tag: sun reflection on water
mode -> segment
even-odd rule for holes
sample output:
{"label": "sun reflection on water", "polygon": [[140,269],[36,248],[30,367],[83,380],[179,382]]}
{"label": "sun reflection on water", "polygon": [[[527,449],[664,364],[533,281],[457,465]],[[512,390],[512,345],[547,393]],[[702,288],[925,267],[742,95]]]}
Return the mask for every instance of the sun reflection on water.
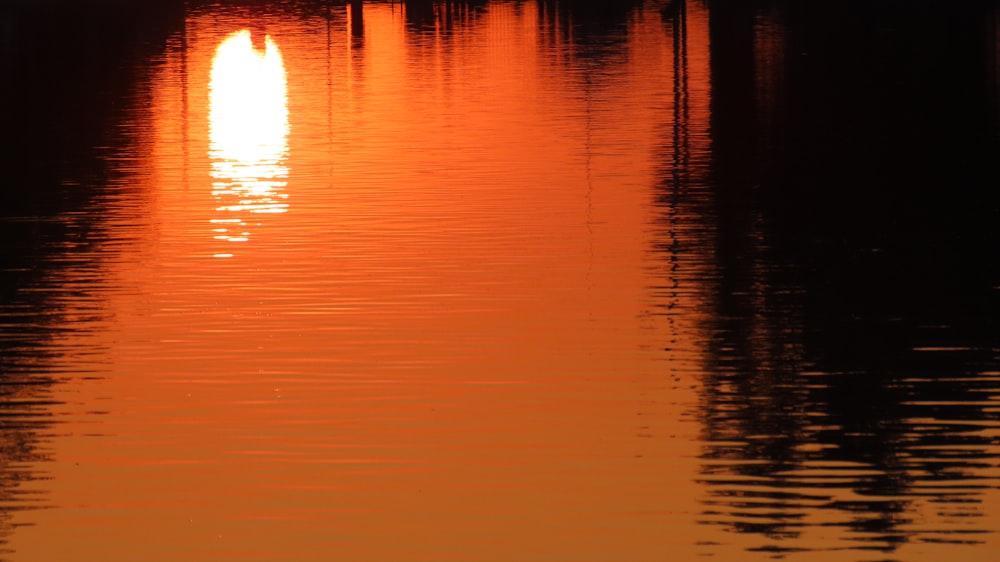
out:
{"label": "sun reflection on water", "polygon": [[[250,30],[244,29],[229,35],[217,48],[212,63],[209,92],[209,124],[212,194],[219,204],[217,211],[241,214],[213,219],[215,238],[231,242],[246,242],[249,236],[247,218],[243,213],[282,213],[288,211],[287,194],[281,191],[287,183],[288,169],[286,164],[289,129],[286,74],[281,52],[271,36],[265,36],[262,49],[255,48]],[[229,253],[217,253],[217,257],[230,257]]]}

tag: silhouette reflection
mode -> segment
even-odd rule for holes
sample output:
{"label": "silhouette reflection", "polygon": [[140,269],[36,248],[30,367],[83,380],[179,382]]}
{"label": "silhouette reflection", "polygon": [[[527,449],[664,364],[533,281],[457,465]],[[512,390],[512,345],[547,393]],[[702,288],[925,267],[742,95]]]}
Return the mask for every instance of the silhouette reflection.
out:
{"label": "silhouette reflection", "polygon": [[107,324],[108,312],[100,289],[107,262],[117,259],[120,251],[107,240],[116,214],[108,209],[127,183],[108,164],[117,154],[108,145],[140,151],[140,145],[121,128],[131,108],[119,99],[133,84],[132,66],[145,58],[155,56],[178,21],[177,6],[159,0],[115,6],[69,2],[0,2],[0,126],[6,139],[0,151],[0,445],[0,559],[6,560],[18,554],[8,541],[17,530],[33,524],[37,508],[50,507],[54,457],[50,441],[73,408],[57,397],[57,389],[72,380],[98,377],[103,366],[94,362],[102,347],[90,340]]}
{"label": "silhouette reflection", "polygon": [[562,39],[595,52],[610,52],[624,44],[628,36],[626,32],[629,17],[635,13],[641,2],[634,0],[622,0],[614,2],[604,2],[592,0],[573,0],[567,1],[539,0],[539,10],[547,16],[546,20],[551,29],[561,33]]}
{"label": "silhouette reflection", "polygon": [[457,29],[467,28],[477,20],[486,11],[489,1],[485,0],[406,0],[405,5],[406,20],[408,28],[412,31],[425,34],[448,34]]}
{"label": "silhouette reflection", "polygon": [[[760,537],[749,549],[771,554],[844,548],[893,552],[910,543],[925,545],[980,544],[993,530],[977,508],[990,481],[997,413],[988,400],[998,385],[995,356],[987,335],[996,277],[985,230],[992,212],[957,207],[938,193],[942,185],[954,185],[972,197],[996,176],[986,169],[997,143],[984,132],[989,110],[982,73],[985,51],[976,42],[980,6],[939,13],[919,3],[905,8],[842,6],[843,17],[833,24],[825,11],[796,4],[710,2],[712,74],[712,173],[705,178],[715,189],[717,280],[710,360],[706,365],[700,416],[704,425],[703,479],[707,494],[702,521]],[[912,116],[920,114],[920,135],[914,136]],[[894,59],[895,64],[871,66],[869,61]],[[844,44],[843,36],[865,38]]]}
{"label": "silhouette reflection", "polygon": [[350,7],[350,26],[352,39],[355,43],[362,44],[364,36],[364,21],[363,17],[364,11],[362,0],[351,0]]}

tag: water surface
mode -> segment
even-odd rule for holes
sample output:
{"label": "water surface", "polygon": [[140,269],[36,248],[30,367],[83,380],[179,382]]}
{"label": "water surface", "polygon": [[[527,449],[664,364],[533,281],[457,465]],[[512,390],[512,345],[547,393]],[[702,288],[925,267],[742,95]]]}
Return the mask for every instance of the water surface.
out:
{"label": "water surface", "polygon": [[722,560],[995,560],[1000,553],[1000,383],[995,334],[995,209],[984,195],[997,186],[997,10],[984,4],[942,13],[925,6],[846,8],[840,19],[804,6],[634,2],[604,6],[548,2],[336,3],[293,1],[253,5],[164,2],[113,17],[106,6],[12,5],[1,8],[4,129],[12,131],[3,161],[0,261],[0,542],[8,560],[692,560],[707,556]]}

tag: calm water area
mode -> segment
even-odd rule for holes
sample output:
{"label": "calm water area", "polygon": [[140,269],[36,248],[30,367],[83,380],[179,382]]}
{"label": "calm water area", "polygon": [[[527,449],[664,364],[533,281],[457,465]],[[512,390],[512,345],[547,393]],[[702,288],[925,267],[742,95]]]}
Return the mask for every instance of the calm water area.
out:
{"label": "calm water area", "polygon": [[12,562],[125,561],[751,561],[1000,561],[1000,343],[997,337],[1000,125],[1000,2],[900,2],[464,0],[347,3],[343,1],[2,0],[0,9],[0,560]]}

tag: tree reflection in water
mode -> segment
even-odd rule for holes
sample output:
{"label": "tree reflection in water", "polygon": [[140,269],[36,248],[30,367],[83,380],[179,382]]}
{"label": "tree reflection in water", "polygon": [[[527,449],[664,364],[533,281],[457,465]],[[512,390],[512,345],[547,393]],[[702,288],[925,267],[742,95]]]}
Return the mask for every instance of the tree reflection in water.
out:
{"label": "tree reflection in water", "polygon": [[[978,544],[989,528],[975,522],[995,453],[996,410],[987,406],[998,385],[994,354],[987,339],[994,272],[989,262],[989,213],[940,196],[941,185],[953,185],[973,197],[983,192],[989,153],[987,104],[969,104],[966,98],[987,100],[979,64],[989,54],[974,40],[982,14],[975,7],[950,13],[942,24],[923,6],[854,14],[833,24],[811,8],[710,2],[712,44],[712,175],[695,180],[712,183],[716,221],[717,299],[710,328],[712,352],[703,383],[705,522],[761,535],[763,551],[822,549],[833,545],[815,537],[817,528],[842,531],[856,548],[892,551],[905,542]],[[930,107],[948,107],[948,118],[933,111],[919,122],[920,136],[914,136],[912,119]],[[866,38],[859,44],[845,45],[845,36]],[[895,64],[874,66],[870,61],[896,58]],[[677,189],[677,179],[665,182],[665,189]]]}
{"label": "tree reflection in water", "polygon": [[84,378],[96,376],[89,359],[68,351],[67,338],[87,336],[74,332],[74,326],[106,319],[106,313],[95,290],[102,268],[100,253],[108,226],[91,219],[101,215],[101,201],[113,198],[114,180],[104,165],[109,155],[96,148],[123,141],[113,125],[125,109],[113,106],[111,94],[132,86],[128,70],[134,59],[142,59],[158,48],[177,20],[177,7],[165,2],[152,1],[115,7],[53,2],[17,2],[0,4],[3,40],[0,44],[0,70],[5,82],[0,89],[0,127],[11,142],[3,144],[3,173],[0,179],[0,333],[0,558],[5,558],[8,535],[25,522],[14,513],[44,507],[48,499],[44,486],[47,463],[53,461],[48,443],[58,420],[55,410],[62,405],[53,399],[53,387],[68,373]]}

